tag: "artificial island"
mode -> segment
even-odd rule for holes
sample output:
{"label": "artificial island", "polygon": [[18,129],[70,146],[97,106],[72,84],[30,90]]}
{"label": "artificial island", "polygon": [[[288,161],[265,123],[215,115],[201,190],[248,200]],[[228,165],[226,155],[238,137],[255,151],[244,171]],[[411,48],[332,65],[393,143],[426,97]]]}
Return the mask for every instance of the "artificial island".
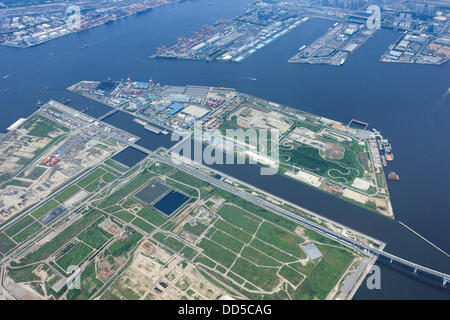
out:
{"label": "artificial island", "polygon": [[[233,89],[195,86],[169,86],[146,82],[128,81],[82,81],[68,89],[111,107],[106,114],[96,118],[54,100],[39,104],[38,110],[26,119],[19,119],[1,139],[2,156],[0,226],[1,295],[6,298],[31,299],[226,299],[234,298],[347,299],[352,297],[384,247],[384,243],[334,222],[188,158],[174,163],[171,153],[183,142],[195,140],[189,129],[201,121],[203,132],[214,129],[214,135],[205,134],[201,144],[219,146],[229,153],[227,138],[223,133],[228,129],[271,128],[280,132],[279,173],[387,216],[393,216],[379,148],[388,144],[378,131],[367,131],[366,124],[354,120],[348,125],[240,93]],[[251,160],[263,167],[275,166],[276,158],[263,154],[260,148],[241,139],[233,151],[235,156]],[[74,289],[67,285],[77,276],[81,276],[81,288]],[[119,125],[113,117],[126,116],[128,129]],[[145,135],[164,143],[148,146]],[[168,142],[174,131],[183,139]]]}

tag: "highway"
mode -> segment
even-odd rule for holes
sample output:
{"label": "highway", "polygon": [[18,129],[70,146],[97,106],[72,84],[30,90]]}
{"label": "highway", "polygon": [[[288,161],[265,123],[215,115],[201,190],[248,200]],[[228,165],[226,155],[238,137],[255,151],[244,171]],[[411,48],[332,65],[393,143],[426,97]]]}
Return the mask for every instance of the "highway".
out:
{"label": "highway", "polygon": [[302,218],[272,203],[245,192],[231,185],[206,174],[182,163],[176,164],[171,159],[153,152],[139,145],[133,144],[131,146],[148,154],[152,157],[162,162],[176,167],[181,170],[224,190],[253,203],[263,208],[283,216],[308,228],[312,229],[345,245],[352,247],[368,256],[374,255],[384,257],[392,262],[394,261],[400,264],[413,269],[415,274],[419,271],[429,274],[441,279],[443,286],[450,282],[450,275],[439,271],[428,268],[386,252],[366,245],[328,229],[320,225]]}

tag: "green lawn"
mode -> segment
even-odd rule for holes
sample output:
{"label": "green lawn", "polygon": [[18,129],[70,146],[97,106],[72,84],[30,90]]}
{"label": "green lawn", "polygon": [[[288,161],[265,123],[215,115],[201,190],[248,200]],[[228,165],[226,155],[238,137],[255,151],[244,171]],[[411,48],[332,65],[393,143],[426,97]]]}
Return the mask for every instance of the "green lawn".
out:
{"label": "green lawn", "polygon": [[239,257],[233,266],[232,271],[262,289],[267,291],[271,291],[279,284],[280,280],[279,276],[277,274],[278,268],[258,267],[252,263]]}
{"label": "green lawn", "polygon": [[137,217],[132,222],[132,224],[144,231],[148,233],[150,233],[154,231],[155,229],[155,227],[146,222],[142,219]]}
{"label": "green lawn", "polygon": [[264,222],[256,234],[257,238],[258,238],[276,247],[300,258],[304,258],[305,254],[300,246],[305,240],[299,236],[268,222]]}
{"label": "green lawn", "polygon": [[202,239],[197,246],[203,249],[203,254],[218,262],[227,267],[230,267],[236,257],[236,255],[230,251],[215,243],[207,239]]}
{"label": "green lawn", "polygon": [[123,239],[115,241],[109,248],[110,253],[111,252],[112,256],[117,257],[121,256],[127,253],[131,250],[134,249],[138,242],[142,239],[142,235],[136,231],[133,230],[129,228],[127,228],[127,237]]}
{"label": "green lawn", "polygon": [[244,245],[245,244],[240,241],[226,234],[219,230],[217,230],[211,238],[211,240],[213,240],[228,249],[238,254],[243,247]]}
{"label": "green lawn", "polygon": [[69,199],[77,193],[80,189],[77,185],[72,185],[56,196],[55,199],[61,203],[63,203],[67,200]]}
{"label": "green lawn", "polygon": [[79,242],[76,244],[62,256],[56,260],[56,263],[65,271],[67,271],[70,266],[74,265],[78,266],[93,250],[88,246],[83,243]]}
{"label": "green lawn", "polygon": [[81,218],[73,223],[49,242],[46,243],[36,250],[30,253],[20,260],[19,265],[24,265],[33,263],[41,260],[46,259],[52,255],[56,250],[60,248],[66,244],[80,233],[87,227],[91,225],[94,221],[98,220],[103,214],[99,211],[95,210],[91,210]]}
{"label": "green lawn", "polygon": [[32,216],[37,219],[41,218],[43,216],[50,211],[55,208],[59,205],[59,203],[53,199],[51,199],[43,205],[38,208],[31,213],[31,217]]}
{"label": "green lawn", "polygon": [[6,253],[10,251],[15,245],[13,241],[8,238],[4,233],[0,233],[0,252],[2,253]]}
{"label": "green lawn", "polygon": [[162,215],[156,211],[157,210],[150,208],[146,207],[142,209],[136,214],[139,216],[156,226],[160,226],[166,222],[167,218]]}
{"label": "green lawn", "polygon": [[13,224],[13,225],[9,227],[5,230],[5,234],[6,234],[11,237],[12,236],[13,236],[24,229],[30,225],[35,221],[32,217],[28,216],[26,216],[26,217]]}
{"label": "green lawn", "polygon": [[17,242],[22,242],[26,240],[33,235],[39,231],[42,227],[42,225],[38,222],[34,222],[34,223],[30,225],[20,232],[13,237],[13,240]]}
{"label": "green lawn", "polygon": [[92,172],[88,175],[82,179],[77,183],[80,187],[84,188],[94,181],[96,180],[103,175],[106,171],[100,168],[98,168]]}
{"label": "green lawn", "polygon": [[224,219],[234,225],[252,234],[254,234],[256,231],[260,222],[263,220],[233,205],[223,205],[217,213]]}
{"label": "green lawn", "polygon": [[242,251],[242,256],[246,258],[255,264],[259,266],[280,266],[281,264],[275,260],[251,247],[247,247]]}

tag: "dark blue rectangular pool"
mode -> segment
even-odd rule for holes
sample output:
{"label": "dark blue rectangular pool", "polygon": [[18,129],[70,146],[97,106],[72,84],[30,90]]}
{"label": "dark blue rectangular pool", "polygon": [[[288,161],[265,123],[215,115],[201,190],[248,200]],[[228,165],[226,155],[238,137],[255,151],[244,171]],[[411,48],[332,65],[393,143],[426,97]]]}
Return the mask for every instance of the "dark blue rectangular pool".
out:
{"label": "dark blue rectangular pool", "polygon": [[154,207],[162,212],[166,215],[169,216],[171,215],[180,207],[191,198],[174,190],[172,190],[166,195],[156,203],[152,206]]}

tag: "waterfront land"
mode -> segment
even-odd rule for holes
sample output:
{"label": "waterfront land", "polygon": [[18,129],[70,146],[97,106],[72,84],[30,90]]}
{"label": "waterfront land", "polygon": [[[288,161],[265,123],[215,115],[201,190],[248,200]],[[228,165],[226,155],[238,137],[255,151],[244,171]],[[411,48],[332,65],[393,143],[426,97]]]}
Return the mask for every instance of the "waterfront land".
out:
{"label": "waterfront land", "polygon": [[[45,3],[36,1],[22,2],[21,6],[17,7],[14,3],[4,2],[5,8],[0,10],[0,45],[22,48],[32,47],[66,35],[110,23],[116,20],[136,14],[142,13],[162,5],[179,2],[181,0],[156,0],[138,1],[134,0],[116,1],[91,1],[62,1],[49,3],[47,0]],[[85,44],[86,48],[90,44]]]}
{"label": "waterfront land", "polygon": [[[270,2],[258,1],[243,13],[230,20],[221,19],[212,25],[207,25],[189,37],[179,36],[176,44],[169,47],[161,46],[151,58],[211,61],[242,62],[260,50],[272,44],[311,18],[322,18],[338,21],[327,33],[310,44],[303,44],[289,62],[319,64],[342,65],[351,54],[374,34],[378,27],[368,27],[369,16],[367,12],[368,2],[355,3],[353,7],[328,4],[305,5],[295,1]],[[394,8],[388,5],[381,9],[380,27],[391,28],[407,33],[389,48],[381,58],[381,62],[400,62],[430,64],[440,65],[450,59],[449,6],[444,6],[437,12],[435,7],[429,8],[426,14],[405,4]]]}
{"label": "waterfront land", "polygon": [[333,65],[342,65],[346,60],[357,48],[363,44],[374,34],[375,30],[368,29],[365,25],[342,23],[335,23],[331,29],[323,36],[315,41],[309,46],[304,45],[299,48],[299,52],[288,61],[294,63],[326,64]]}
{"label": "waterfront land", "polygon": [[[192,86],[163,86],[150,82],[134,82],[129,79],[123,82],[81,82],[68,89],[106,104],[117,110],[131,114],[136,122],[148,130],[158,133],[169,130],[174,130],[184,137],[190,136],[195,123],[202,123],[202,143],[210,145],[217,149],[241,158],[246,158],[260,165],[273,168],[280,173],[298,181],[332,194],[338,197],[390,217],[394,215],[391,204],[383,166],[387,166],[387,161],[393,160],[391,147],[378,131],[368,131],[366,126],[357,121],[353,121],[346,125],[339,122],[240,93],[233,89]],[[251,142],[242,139],[236,143],[226,133],[227,129],[244,130],[277,129],[280,138],[276,142],[279,151],[271,155],[270,141]]]}
{"label": "waterfront land", "polygon": [[[98,160],[91,168],[72,179],[67,185],[43,197],[38,204],[11,217],[0,226],[1,292],[7,298],[30,299],[235,299],[241,298],[324,299],[350,299],[374,261],[374,257],[279,215],[235,194],[190,174],[162,158],[150,156],[130,167],[116,161],[113,154]],[[134,145],[135,137],[107,124],[84,115],[66,106],[51,101],[44,105],[22,125],[34,124],[36,117],[52,126],[35,126],[36,132],[43,134],[59,127],[69,133],[75,130],[90,127],[88,134],[116,146],[115,151],[122,150],[125,144]],[[384,244],[291,205],[279,204],[293,213],[373,248],[382,249]],[[65,156],[49,170],[80,161]],[[268,196],[247,186],[240,186],[239,189],[263,198]],[[81,288],[71,287],[72,280],[81,274]],[[89,150],[78,150],[79,156],[86,156]],[[168,150],[160,149],[159,154],[169,156]],[[10,131],[24,131],[21,126]]]}

